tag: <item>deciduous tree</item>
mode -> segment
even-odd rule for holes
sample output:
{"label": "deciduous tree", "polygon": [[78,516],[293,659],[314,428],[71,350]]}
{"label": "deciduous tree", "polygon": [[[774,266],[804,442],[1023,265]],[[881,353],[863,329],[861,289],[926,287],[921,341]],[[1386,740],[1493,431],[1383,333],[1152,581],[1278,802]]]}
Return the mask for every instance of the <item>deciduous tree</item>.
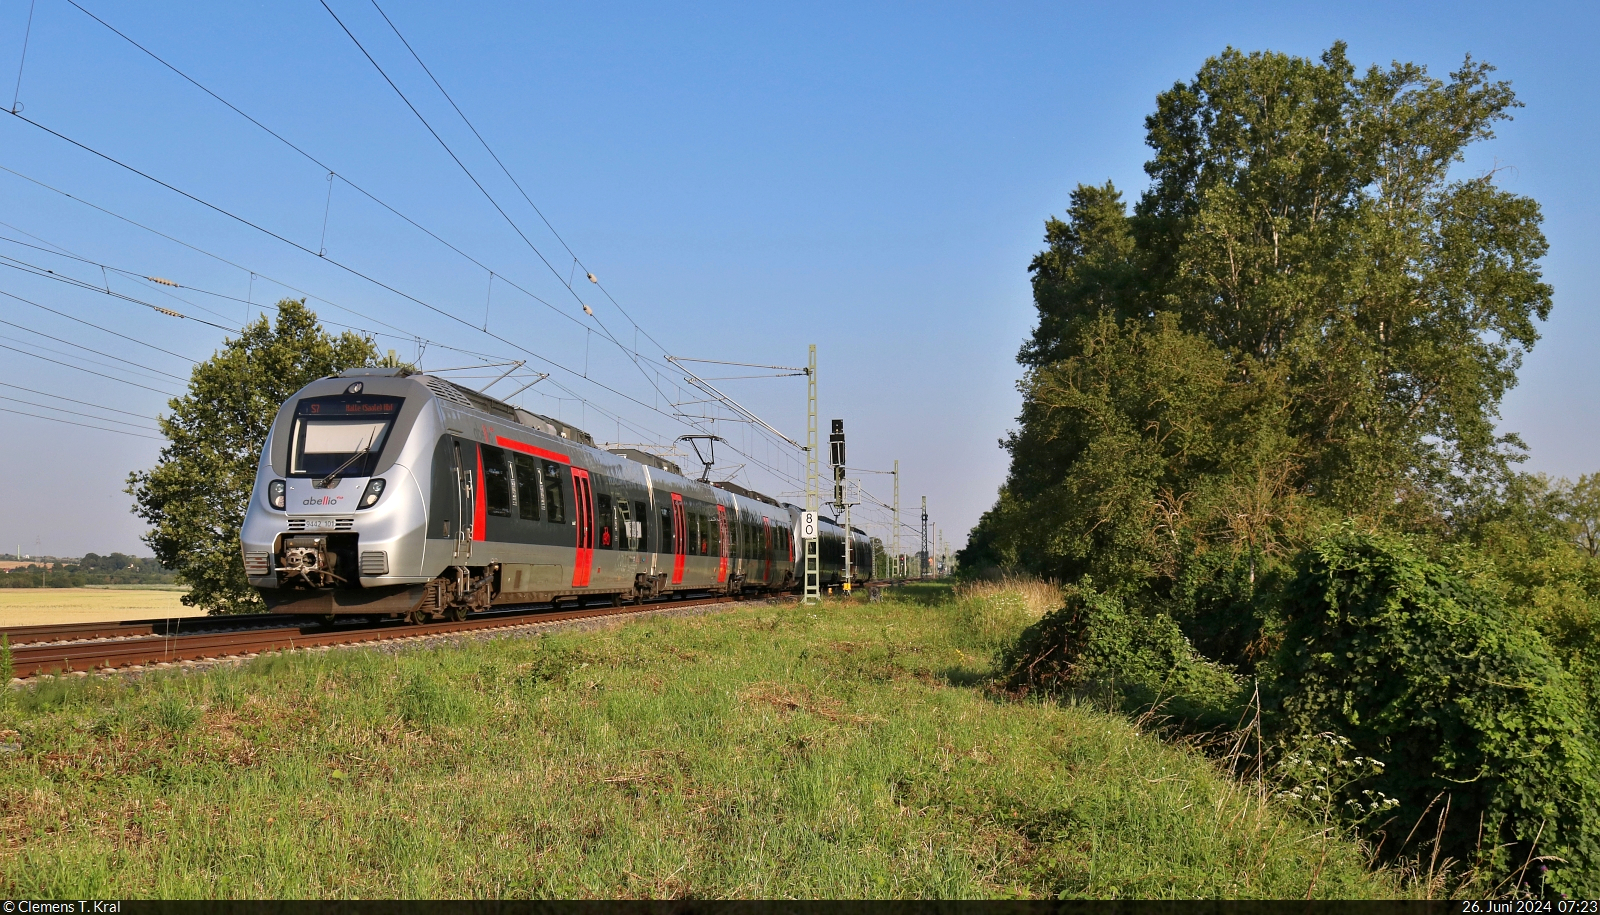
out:
{"label": "deciduous tree", "polygon": [[1281,54],[1226,51],[1160,96],[1146,123],[1151,184],[1130,213],[1111,183],[1074,190],[1066,217],[1046,222],[1046,248],[1030,264],[1039,323],[1018,357],[1025,370],[1020,428],[1006,443],[1013,463],[1001,503],[981,522],[961,563],[969,569],[1012,561],[1070,579],[1088,572],[1113,590],[1176,586],[1187,560],[1221,545],[1254,573],[1254,563],[1316,519],[1353,516],[1373,525],[1424,527],[1441,522],[1476,484],[1504,478],[1519,443],[1495,432],[1498,407],[1552,302],[1537,262],[1546,250],[1537,202],[1497,188],[1494,174],[1456,175],[1470,144],[1487,139],[1518,104],[1508,84],[1491,79],[1492,68],[1469,59],[1444,81],[1409,63],[1357,72],[1337,44],[1315,61]]}
{"label": "deciduous tree", "polygon": [[302,300],[279,301],[275,321],[262,315],[209,359],[194,366],[188,393],[169,402],[170,413],[158,419],[167,441],[154,468],[129,474],[127,491],[136,498],[134,512],[152,525],[144,539],[164,566],[177,572],[178,580],[192,587],[182,602],[215,613],[262,610],[260,598],[248,584],[243,567],[239,534],[263,446],[278,407],[293,393],[312,380],[376,361],[377,353],[370,339],[346,331],[335,338],[326,333]]}

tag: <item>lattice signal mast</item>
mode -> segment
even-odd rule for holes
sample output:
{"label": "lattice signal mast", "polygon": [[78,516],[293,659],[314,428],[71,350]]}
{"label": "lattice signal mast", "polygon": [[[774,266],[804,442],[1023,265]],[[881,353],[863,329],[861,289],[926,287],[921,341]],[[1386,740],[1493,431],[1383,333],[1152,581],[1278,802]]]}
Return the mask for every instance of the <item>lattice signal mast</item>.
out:
{"label": "lattice signal mast", "polygon": [[[808,408],[806,457],[807,475],[806,511],[814,517],[820,508],[819,477],[819,440],[816,344],[809,346],[809,358],[807,370]],[[813,536],[803,540],[804,560],[803,604],[820,603],[820,571],[818,543],[813,530]]]}
{"label": "lattice signal mast", "polygon": [[900,566],[902,562],[901,553],[901,547],[899,481],[899,462],[896,458],[894,465],[893,479],[894,485],[893,512],[893,560],[895,564],[895,569],[887,573],[889,578],[896,577],[904,574]]}

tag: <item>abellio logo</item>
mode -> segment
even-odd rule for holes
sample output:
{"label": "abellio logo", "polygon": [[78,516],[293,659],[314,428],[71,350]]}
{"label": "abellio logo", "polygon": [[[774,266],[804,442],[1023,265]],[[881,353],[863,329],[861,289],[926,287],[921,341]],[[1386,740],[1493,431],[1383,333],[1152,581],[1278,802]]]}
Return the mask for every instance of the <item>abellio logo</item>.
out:
{"label": "abellio logo", "polygon": [[305,506],[316,506],[320,505],[325,506],[338,504],[345,497],[342,495],[336,495],[332,496],[324,496],[307,498],[301,503]]}

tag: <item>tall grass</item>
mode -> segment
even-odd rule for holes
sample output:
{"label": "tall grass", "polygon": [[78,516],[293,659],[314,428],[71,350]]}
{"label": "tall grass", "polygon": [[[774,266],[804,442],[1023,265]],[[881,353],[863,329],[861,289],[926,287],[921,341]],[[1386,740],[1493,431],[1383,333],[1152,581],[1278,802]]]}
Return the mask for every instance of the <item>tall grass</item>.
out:
{"label": "tall grass", "polygon": [[982,580],[958,584],[953,591],[955,617],[963,638],[990,656],[1013,643],[1022,630],[1051,611],[1061,606],[1062,590],[1058,584],[1033,578],[1008,577],[996,580]]}
{"label": "tall grass", "polygon": [[1018,606],[1032,621],[1063,605],[1063,589],[1059,583],[1030,577],[1008,576],[994,580],[978,580],[957,585],[953,592],[957,600],[984,600]]}
{"label": "tall grass", "polygon": [[973,600],[1011,608],[1007,591],[935,599],[929,591],[913,600],[743,607],[713,616],[638,622],[613,629],[392,651],[365,650],[266,657],[236,669],[128,680],[58,682],[21,692],[0,718],[23,748],[0,761],[0,893],[8,898],[201,897],[892,897],[1362,897],[1394,894],[1392,880],[1366,871],[1360,849],[1218,770],[1199,753],[1150,738],[1124,719],[1088,708],[1006,700],[964,684],[987,673],[988,628],[1033,610],[974,610]]}

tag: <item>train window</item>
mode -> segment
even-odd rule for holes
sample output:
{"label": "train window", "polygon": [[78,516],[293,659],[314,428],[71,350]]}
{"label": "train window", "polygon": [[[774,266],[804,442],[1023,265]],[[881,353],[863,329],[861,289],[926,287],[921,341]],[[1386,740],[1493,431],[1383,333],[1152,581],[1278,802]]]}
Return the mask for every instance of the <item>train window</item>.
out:
{"label": "train window", "polygon": [[487,513],[491,515],[509,517],[512,512],[512,496],[510,470],[507,464],[507,456],[505,450],[487,445],[480,445],[480,454],[483,464],[483,484]]}
{"label": "train window", "polygon": [[544,501],[546,520],[551,523],[566,524],[564,507],[563,478],[560,466],[547,460],[543,465]]}
{"label": "train window", "polygon": [[514,456],[516,494],[520,519],[539,521],[539,482],[537,462],[529,455],[518,454]]}
{"label": "train window", "polygon": [[404,398],[367,395],[303,398],[297,405],[291,434],[290,475],[319,477],[337,474],[343,477],[366,477],[373,471]]}
{"label": "train window", "polygon": [[598,505],[597,512],[597,525],[599,529],[597,541],[597,547],[601,549],[614,549],[614,520],[612,510],[611,497],[605,493],[596,495]]}
{"label": "train window", "polygon": [[689,555],[699,555],[700,529],[700,516],[695,513],[688,513],[686,519],[687,548],[685,552]]}
{"label": "train window", "polygon": [[631,506],[628,500],[620,498],[616,500],[616,513],[618,548],[629,550],[638,550],[638,538],[632,517]]}
{"label": "train window", "polygon": [[665,553],[676,553],[676,529],[672,521],[670,508],[664,506],[659,509],[659,531],[660,547],[658,552]]}
{"label": "train window", "polygon": [[722,520],[726,516],[719,510],[717,513],[709,516],[710,555],[723,556],[721,531],[722,525]]}
{"label": "train window", "polygon": [[699,523],[698,540],[701,555],[712,555],[710,548],[710,536],[711,518],[706,515],[700,515],[697,519]]}
{"label": "train window", "polygon": [[634,504],[635,509],[634,513],[638,529],[635,539],[635,548],[649,552],[647,536],[648,535],[647,526],[648,513],[645,503],[637,500]]}

